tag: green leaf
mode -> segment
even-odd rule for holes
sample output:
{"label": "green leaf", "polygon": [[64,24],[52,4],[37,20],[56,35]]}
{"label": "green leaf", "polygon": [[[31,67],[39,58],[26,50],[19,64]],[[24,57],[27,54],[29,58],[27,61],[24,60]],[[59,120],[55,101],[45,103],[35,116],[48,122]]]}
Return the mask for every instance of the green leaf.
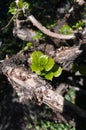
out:
{"label": "green leaf", "polygon": [[53,72],[48,72],[45,76],[45,77],[47,80],[51,80],[52,82],[53,76]]}
{"label": "green leaf", "polygon": [[44,70],[42,70],[40,74],[40,76],[45,76],[46,75],[46,71]]}
{"label": "green leaf", "polygon": [[50,58],[46,55],[45,56],[42,52],[38,51],[34,51],[31,56],[32,63],[31,67],[32,71],[37,73],[38,75],[43,76],[48,80],[52,80],[54,75],[54,77],[58,77],[62,72],[62,68],[59,66],[55,65],[54,59]]}
{"label": "green leaf", "polygon": [[38,51],[34,51],[31,56],[32,62],[32,64],[38,65],[39,60],[39,56],[40,57],[44,54],[42,52]]}
{"label": "green leaf", "polygon": [[55,64],[54,59],[50,58],[48,58],[48,61],[46,65],[45,66],[45,70],[48,71],[52,69],[54,65]]}
{"label": "green leaf", "polygon": [[28,46],[25,46],[23,49],[24,51],[28,49]]}
{"label": "green leaf", "polygon": [[83,21],[81,21],[79,20],[76,24],[71,27],[74,29],[79,29],[79,28],[84,26],[84,25]]}
{"label": "green leaf", "polygon": [[60,66],[56,65],[55,65],[52,70],[54,74],[54,77],[59,77],[62,73],[62,68]]}
{"label": "green leaf", "polygon": [[34,38],[34,40],[43,39],[45,38],[44,34],[40,31],[36,31],[36,35],[32,38]]}
{"label": "green leaf", "polygon": [[67,35],[72,33],[72,28],[68,25],[63,25],[61,29],[60,28],[60,33],[65,34]]}
{"label": "green leaf", "polygon": [[43,70],[44,68],[41,66],[37,64],[36,66],[36,64],[32,64],[31,67],[32,71],[34,72],[35,71],[37,73]]}
{"label": "green leaf", "polygon": [[23,1],[21,0],[19,0],[18,3],[18,8],[20,8],[21,9],[23,5]]}
{"label": "green leaf", "polygon": [[28,42],[24,48],[21,50],[25,50],[24,51],[28,49],[29,47],[33,46],[33,43],[32,42]]}
{"label": "green leaf", "polygon": [[34,44],[31,42],[27,42],[26,46],[29,47],[33,46]]}
{"label": "green leaf", "polygon": [[14,6],[13,8],[9,8],[9,13],[11,13],[13,15],[17,14],[17,10]]}
{"label": "green leaf", "polygon": [[29,5],[27,2],[23,2],[23,7],[21,7],[29,10],[30,3]]}
{"label": "green leaf", "polygon": [[39,65],[44,67],[48,62],[48,56],[44,55],[43,55],[39,57],[38,64],[41,64]]}
{"label": "green leaf", "polygon": [[65,99],[69,101],[71,101],[71,99],[69,95],[67,95],[69,94],[65,95]]}

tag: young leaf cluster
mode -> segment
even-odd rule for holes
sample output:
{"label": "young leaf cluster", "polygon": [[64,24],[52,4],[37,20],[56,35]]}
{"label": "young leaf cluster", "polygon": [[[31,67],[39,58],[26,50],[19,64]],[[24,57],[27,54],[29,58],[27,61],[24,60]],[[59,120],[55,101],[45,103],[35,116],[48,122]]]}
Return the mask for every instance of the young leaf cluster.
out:
{"label": "young leaf cluster", "polygon": [[76,92],[73,88],[69,88],[67,94],[65,94],[65,99],[73,103],[74,105],[75,103]]}
{"label": "young leaf cluster", "polygon": [[72,28],[68,25],[63,25],[60,30],[60,33],[67,35],[72,33]]}
{"label": "young leaf cluster", "polygon": [[71,27],[74,29],[79,29],[83,27],[84,25],[83,21],[81,21],[79,20],[76,24]]}
{"label": "young leaf cluster", "polygon": [[10,4],[9,11],[12,15],[14,15],[18,13],[20,13],[18,12],[23,10],[23,8],[24,8],[29,10],[30,12],[30,7],[29,9],[30,5],[30,4],[26,2],[22,1],[24,0],[20,0],[16,3],[17,2],[13,2]]}
{"label": "young leaf cluster", "polygon": [[44,39],[45,37],[45,36],[42,32],[38,30],[37,32],[36,30],[36,34],[33,38],[35,39],[33,40]]}
{"label": "young leaf cluster", "polygon": [[54,59],[49,57],[46,55],[45,55],[40,51],[34,51],[31,55],[31,63],[32,61],[31,67],[32,71],[36,73],[41,76],[43,76],[48,80],[52,80],[54,76],[55,77],[59,77],[60,76],[62,72],[62,68],[58,65],[55,65]]}
{"label": "young leaf cluster", "polygon": [[64,25],[60,28],[59,32],[60,30],[60,33],[67,35],[72,33],[73,29],[79,29],[83,27],[84,25],[83,21],[81,21],[79,20],[76,24],[71,27],[68,25]]}

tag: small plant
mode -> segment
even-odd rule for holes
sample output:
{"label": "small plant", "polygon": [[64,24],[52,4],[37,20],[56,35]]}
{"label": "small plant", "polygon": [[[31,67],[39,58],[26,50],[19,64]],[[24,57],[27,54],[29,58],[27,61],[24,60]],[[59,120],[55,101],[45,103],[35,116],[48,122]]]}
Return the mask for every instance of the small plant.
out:
{"label": "small plant", "polygon": [[75,103],[75,99],[76,93],[74,89],[73,88],[69,88],[69,89],[66,95],[65,94],[65,99],[73,103],[74,105]]}
{"label": "small plant", "polygon": [[83,27],[84,25],[83,21],[79,21],[74,25],[71,27],[74,29],[79,29]]}
{"label": "small plant", "polygon": [[24,8],[28,9],[30,12],[30,7],[29,9],[30,5],[30,4],[26,2],[22,1],[24,0],[19,0],[17,3],[16,1],[11,3],[9,8],[9,12],[13,15],[17,15],[15,14],[20,13],[21,10],[22,12],[23,8]]}
{"label": "small plant", "polygon": [[31,56],[31,60],[32,62],[31,67],[32,71],[37,73],[38,75],[43,76],[48,80],[52,80],[54,76],[55,77],[59,77],[60,76],[62,72],[62,68],[58,65],[55,65],[54,59],[49,57],[48,56],[43,54],[42,52],[38,51],[34,51]]}
{"label": "small plant", "polygon": [[28,49],[28,48],[33,46],[35,45],[31,42],[28,42],[24,48],[22,50],[24,51]]}
{"label": "small plant", "polygon": [[54,28],[57,24],[54,20],[53,23],[50,23],[48,22],[46,27],[49,29],[50,29]]}
{"label": "small plant", "polygon": [[12,2],[9,7],[9,11],[7,11],[13,15],[17,14],[17,10],[16,3],[14,2]]}
{"label": "small plant", "polygon": [[45,36],[42,32],[38,30],[37,32],[36,30],[36,34],[33,38],[35,39],[33,40],[44,39],[45,37]]}
{"label": "small plant", "polygon": [[72,33],[72,28],[68,25],[63,25],[61,29],[60,28],[60,33],[65,34],[67,35]]}
{"label": "small plant", "polygon": [[41,120],[40,122],[40,126],[38,125],[36,126],[36,130],[41,130],[39,129],[44,130],[75,130],[75,127],[73,127],[67,123],[66,124],[58,123],[47,121],[46,122]]}

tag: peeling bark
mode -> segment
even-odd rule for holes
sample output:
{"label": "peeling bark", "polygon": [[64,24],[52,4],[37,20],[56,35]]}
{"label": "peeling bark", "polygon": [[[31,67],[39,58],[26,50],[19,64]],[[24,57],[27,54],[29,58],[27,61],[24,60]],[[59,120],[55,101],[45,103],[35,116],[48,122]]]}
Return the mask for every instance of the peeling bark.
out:
{"label": "peeling bark", "polygon": [[37,21],[33,15],[29,15],[31,16],[28,16],[28,18],[33,24],[35,26],[41,31],[45,34],[54,38],[61,39],[74,39],[75,37],[75,35],[74,34],[68,35],[59,34],[52,32],[44,27],[45,26],[42,26],[40,22]]}
{"label": "peeling bark", "polygon": [[13,30],[13,35],[18,37],[22,40],[27,41],[31,41],[32,40],[33,42],[34,36],[37,34],[35,33],[37,32],[33,31],[27,27],[28,28],[20,27],[20,24],[25,22],[30,21],[33,25],[34,26],[38,28],[41,32],[51,37],[58,39],[66,39],[64,40],[75,39],[76,38],[76,34],[65,35],[63,34],[59,34],[51,31],[45,27],[32,15],[28,15],[28,12],[24,14],[26,16],[26,20],[20,20],[16,19],[15,23],[16,21],[16,25]]}
{"label": "peeling bark", "polygon": [[[3,74],[7,76],[9,81],[12,85],[13,87],[16,91],[19,97],[19,101],[23,103],[24,102],[28,101],[29,100],[33,100],[40,105],[43,103],[47,105],[53,110],[56,112],[58,112],[63,113],[66,109],[70,108],[69,109],[75,112],[78,116],[86,118],[86,111],[84,111],[77,106],[76,106],[63,98],[63,96],[62,96],[56,92],[54,91],[53,90],[51,85],[49,84],[44,80],[35,74],[31,73],[31,74],[27,72],[29,71],[23,68],[25,67],[19,67],[15,65],[13,66],[9,65],[11,64],[5,64],[4,66],[4,62],[2,68]],[[9,63],[9,59],[8,62]]]}
{"label": "peeling bark", "polygon": [[[49,106],[53,111],[62,113],[69,109],[70,110],[77,114],[78,116],[86,118],[86,111],[83,110],[66,100],[65,100],[63,96],[58,93],[58,91],[54,91],[53,88],[47,81],[33,73],[28,71],[26,68],[25,64],[28,63],[29,60],[29,55],[31,54],[28,54],[28,56],[25,56],[22,51],[21,53],[18,54],[8,59],[1,61],[0,68],[4,75],[6,75],[9,81],[12,85],[15,90],[16,90],[17,94],[19,97],[19,101],[23,103],[29,100],[33,100],[40,105],[43,103]],[[57,49],[54,56],[55,61],[58,63],[62,64],[64,68],[64,64],[66,60],[66,65],[70,63],[71,65],[75,59],[82,53],[82,50],[80,50],[80,47],[71,47],[69,48],[63,49],[58,51]],[[28,64],[28,68],[29,68],[29,64]]]}

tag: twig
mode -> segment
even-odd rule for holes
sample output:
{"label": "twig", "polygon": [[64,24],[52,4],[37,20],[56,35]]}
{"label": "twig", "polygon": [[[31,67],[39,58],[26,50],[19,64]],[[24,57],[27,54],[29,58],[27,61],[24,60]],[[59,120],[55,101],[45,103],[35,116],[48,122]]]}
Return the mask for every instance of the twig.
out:
{"label": "twig", "polygon": [[7,25],[1,28],[1,32],[2,31],[8,27],[11,23],[13,19],[15,16],[14,14],[13,16],[10,20]]}
{"label": "twig", "polygon": [[32,15],[31,15],[26,18],[30,20],[28,21],[31,21],[34,26],[35,26],[41,31],[45,34],[52,37],[59,39],[74,39],[75,37],[75,35],[73,34],[67,35],[59,34],[52,32],[43,26],[42,25],[39,21],[38,23],[38,19],[37,21],[36,18]]}

